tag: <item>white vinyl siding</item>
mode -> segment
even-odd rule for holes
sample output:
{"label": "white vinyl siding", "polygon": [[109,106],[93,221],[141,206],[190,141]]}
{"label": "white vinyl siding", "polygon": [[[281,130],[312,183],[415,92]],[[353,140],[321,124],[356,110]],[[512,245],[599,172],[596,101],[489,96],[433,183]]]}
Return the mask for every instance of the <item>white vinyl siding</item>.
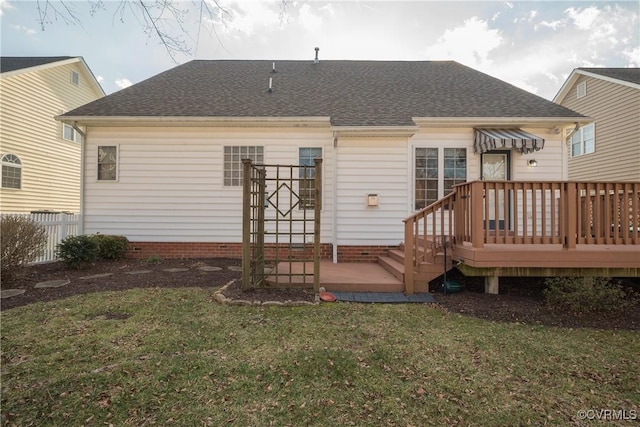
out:
{"label": "white vinyl siding", "polygon": [[[0,143],[3,153],[12,153],[18,156],[22,162],[21,191],[0,189],[1,212],[22,213],[39,210],[80,212],[80,165],[81,145],[63,138],[62,124],[53,118],[63,111],[68,111],[103,96],[97,88],[89,84],[90,80],[89,76],[83,78],[83,70],[78,62],[3,77],[0,83],[2,101],[0,105]],[[76,70],[81,76],[78,87],[70,82],[70,70]]]}
{"label": "white vinyl siding", "polygon": [[[327,164],[324,168],[324,192],[328,195],[323,206],[321,240],[329,244],[331,237],[331,155],[333,139],[328,129],[307,132],[266,129],[245,130],[179,127],[175,128],[92,128],[86,140],[85,233],[124,234],[130,241],[149,242],[240,242],[242,229],[242,186],[229,187],[224,185],[224,146],[264,146],[264,163],[297,164],[300,146],[322,147]],[[118,185],[105,185],[94,178],[97,174],[97,146],[118,145]],[[275,209],[268,207],[267,214],[271,215]],[[304,211],[295,210],[295,215],[302,215]],[[271,192],[275,189],[270,186],[266,189]]]}
{"label": "white vinyl siding", "polygon": [[[408,165],[408,149],[407,138],[387,139],[378,138],[362,139],[339,138],[337,150],[337,227],[338,245],[396,245],[403,240],[403,219],[408,215],[407,204],[410,197],[409,191],[411,175]],[[367,206],[367,198],[369,194],[378,194],[378,206],[373,207]]]}

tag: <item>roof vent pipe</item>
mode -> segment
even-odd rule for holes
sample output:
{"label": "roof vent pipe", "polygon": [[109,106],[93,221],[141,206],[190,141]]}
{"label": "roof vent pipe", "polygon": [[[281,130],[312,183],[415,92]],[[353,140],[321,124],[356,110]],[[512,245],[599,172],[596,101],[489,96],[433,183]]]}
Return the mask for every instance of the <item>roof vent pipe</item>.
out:
{"label": "roof vent pipe", "polygon": [[277,72],[276,69],[276,64],[274,61],[272,64],[272,68],[271,73],[275,73]]}
{"label": "roof vent pipe", "polygon": [[315,47],[315,55],[314,64],[320,63],[319,62],[318,54],[319,50],[319,47]]}
{"label": "roof vent pipe", "polygon": [[273,92],[272,87],[272,78],[269,78],[269,85],[268,92],[271,93]]}

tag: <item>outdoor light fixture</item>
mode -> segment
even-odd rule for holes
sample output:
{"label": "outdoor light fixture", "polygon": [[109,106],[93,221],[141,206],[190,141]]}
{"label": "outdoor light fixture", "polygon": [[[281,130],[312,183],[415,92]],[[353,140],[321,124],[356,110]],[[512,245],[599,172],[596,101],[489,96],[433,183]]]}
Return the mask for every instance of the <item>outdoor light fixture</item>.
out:
{"label": "outdoor light fixture", "polygon": [[531,167],[537,167],[537,160],[533,159],[529,159],[531,160],[528,160],[528,166]]}

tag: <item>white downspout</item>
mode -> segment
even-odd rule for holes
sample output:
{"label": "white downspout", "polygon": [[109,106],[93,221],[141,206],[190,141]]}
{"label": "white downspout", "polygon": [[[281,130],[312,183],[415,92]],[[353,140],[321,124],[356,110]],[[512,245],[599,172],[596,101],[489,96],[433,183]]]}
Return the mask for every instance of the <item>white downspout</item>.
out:
{"label": "white downspout", "polygon": [[80,217],[78,234],[83,236],[85,225],[84,205],[85,193],[85,151],[86,133],[84,132],[78,127],[77,122],[74,121],[72,124],[73,129],[77,131],[82,137],[81,144],[81,163],[80,190]]}
{"label": "white downspout", "polygon": [[332,174],[333,184],[332,211],[331,215],[332,227],[332,255],[334,264],[338,262],[337,231],[337,190],[338,192],[337,177],[338,173],[337,172],[338,163],[337,154],[337,138],[334,132],[333,151],[333,167]]}

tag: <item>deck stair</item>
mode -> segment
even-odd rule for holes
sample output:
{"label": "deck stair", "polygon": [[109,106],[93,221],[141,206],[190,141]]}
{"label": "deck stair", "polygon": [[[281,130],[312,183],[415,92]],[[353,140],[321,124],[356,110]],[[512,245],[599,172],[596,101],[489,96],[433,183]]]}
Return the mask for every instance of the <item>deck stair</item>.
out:
{"label": "deck stair", "polygon": [[[425,242],[421,242],[419,251],[425,260],[419,264],[415,277],[415,292],[428,292],[428,283],[444,273],[444,252],[435,245],[432,239],[428,238]],[[405,283],[405,248],[402,242],[397,249],[392,249],[388,251],[388,255],[378,257],[378,263],[401,282]],[[447,265],[451,266],[451,260],[449,255],[447,255]],[[418,238],[419,242],[424,239]]]}

